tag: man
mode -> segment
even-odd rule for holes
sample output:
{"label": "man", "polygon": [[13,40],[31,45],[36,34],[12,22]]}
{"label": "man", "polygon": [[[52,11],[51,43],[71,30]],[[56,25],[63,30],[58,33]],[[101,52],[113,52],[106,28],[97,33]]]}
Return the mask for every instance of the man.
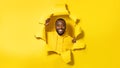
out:
{"label": "man", "polygon": [[60,55],[66,63],[68,63],[72,61],[71,58],[72,60],[71,54],[74,49],[84,48],[84,44],[82,44],[78,41],[80,40],[76,40],[77,38],[70,36],[70,34],[68,33],[73,33],[71,30],[71,32],[67,32],[71,29],[68,28],[68,22],[66,22],[64,18],[57,18],[53,19],[49,18],[45,21],[45,24],[41,23],[43,24],[40,23],[40,34],[38,38],[37,36],[37,39],[41,39],[45,41],[47,49],[48,54],[50,54],[55,53]]}
{"label": "man", "polygon": [[[72,39],[74,39],[70,36],[69,35],[67,32],[66,21],[64,19],[60,18],[59,18],[55,21],[56,22],[52,24],[54,24],[54,29],[56,29],[52,31],[48,31],[47,34],[47,38],[49,41],[48,42],[48,46],[50,50],[55,52],[59,54],[66,51],[71,49],[73,45],[73,43],[76,41],[72,42]],[[50,19],[48,19],[46,21],[46,26],[47,24],[46,28],[49,24],[50,26],[49,22],[50,24]]]}

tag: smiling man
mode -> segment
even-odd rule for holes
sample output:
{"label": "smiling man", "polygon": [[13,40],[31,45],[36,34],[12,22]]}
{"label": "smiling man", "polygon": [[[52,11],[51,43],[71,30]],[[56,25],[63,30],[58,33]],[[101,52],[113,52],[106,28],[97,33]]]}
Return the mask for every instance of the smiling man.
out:
{"label": "smiling man", "polygon": [[84,43],[81,43],[81,41],[79,39],[72,36],[70,35],[75,33],[71,30],[75,30],[75,28],[71,29],[71,27],[69,23],[70,22],[66,20],[66,17],[50,17],[49,19],[48,17],[44,23],[40,23],[40,31],[39,36],[35,37],[38,39],[42,39],[46,44],[44,45],[46,46],[48,55],[53,54],[59,54],[63,59],[65,63],[68,63],[72,61],[71,59],[72,59],[71,55],[75,48],[76,49],[85,48],[85,47]]}
{"label": "smiling man", "polygon": [[[63,18],[59,18],[57,19],[56,20],[56,21],[51,23],[49,18],[48,20],[47,18],[46,22],[46,26],[47,24],[46,28],[47,27],[54,25],[54,27],[53,31],[49,31],[46,33],[47,37],[48,42],[47,40],[47,42],[48,46],[47,44],[48,48],[48,51],[53,51],[59,54],[61,54],[63,52],[67,51],[71,49],[73,45],[72,39],[74,39],[72,37],[68,35],[67,26],[66,22]],[[50,29],[52,28],[48,28],[45,30]]]}
{"label": "smiling man", "polygon": [[64,19],[60,18],[59,20],[58,18],[55,24],[56,30],[57,32],[60,36],[63,35],[66,29],[66,23]]}

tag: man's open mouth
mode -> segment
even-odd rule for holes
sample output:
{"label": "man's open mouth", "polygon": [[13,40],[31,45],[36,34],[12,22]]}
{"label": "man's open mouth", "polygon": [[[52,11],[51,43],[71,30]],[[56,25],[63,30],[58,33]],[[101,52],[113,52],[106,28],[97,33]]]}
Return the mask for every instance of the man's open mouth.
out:
{"label": "man's open mouth", "polygon": [[60,29],[57,31],[61,32],[64,30]]}

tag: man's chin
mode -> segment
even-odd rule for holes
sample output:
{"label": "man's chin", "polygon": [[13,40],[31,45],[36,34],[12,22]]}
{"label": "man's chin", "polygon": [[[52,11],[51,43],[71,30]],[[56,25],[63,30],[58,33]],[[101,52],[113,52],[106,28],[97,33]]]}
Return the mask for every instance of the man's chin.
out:
{"label": "man's chin", "polygon": [[62,31],[57,30],[58,35],[60,35],[60,36],[64,34],[64,30]]}
{"label": "man's chin", "polygon": [[60,33],[58,31],[58,33],[60,36],[64,34],[64,32]]}

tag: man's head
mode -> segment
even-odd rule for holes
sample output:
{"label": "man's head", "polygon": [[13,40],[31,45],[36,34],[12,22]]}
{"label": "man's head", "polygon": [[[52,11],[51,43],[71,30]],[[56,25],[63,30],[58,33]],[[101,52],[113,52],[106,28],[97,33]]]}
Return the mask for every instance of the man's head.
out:
{"label": "man's head", "polygon": [[60,36],[63,35],[66,29],[66,23],[64,19],[60,18],[58,19],[57,19],[55,23],[55,27],[57,32]]}

